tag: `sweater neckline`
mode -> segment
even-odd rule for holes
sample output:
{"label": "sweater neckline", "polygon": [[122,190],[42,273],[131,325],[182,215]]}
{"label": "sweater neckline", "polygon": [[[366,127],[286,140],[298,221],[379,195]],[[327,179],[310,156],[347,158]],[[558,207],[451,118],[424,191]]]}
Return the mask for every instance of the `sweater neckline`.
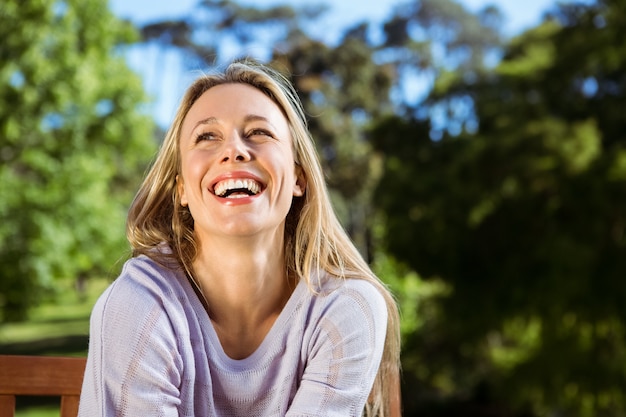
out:
{"label": "sweater neckline", "polygon": [[230,357],[225,353],[216,331],[205,307],[203,303],[194,289],[190,280],[185,277],[185,289],[188,293],[192,293],[193,307],[198,317],[203,332],[208,339],[209,348],[217,357],[217,362],[221,363],[226,367],[236,370],[248,369],[252,366],[257,366],[261,364],[261,359],[269,353],[273,347],[279,347],[272,343],[280,338],[278,336],[289,323],[301,300],[308,292],[308,286],[304,280],[300,279],[285,305],[267,333],[255,351],[245,358],[241,359],[234,359]]}

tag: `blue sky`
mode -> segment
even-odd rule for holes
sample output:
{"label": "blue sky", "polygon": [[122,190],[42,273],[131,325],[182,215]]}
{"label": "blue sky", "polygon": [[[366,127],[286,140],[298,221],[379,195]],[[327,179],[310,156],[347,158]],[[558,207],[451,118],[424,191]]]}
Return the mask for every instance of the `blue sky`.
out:
{"label": "blue sky", "polygon": [[[341,0],[337,1],[323,0],[239,0],[239,4],[248,4],[260,7],[287,3],[295,6],[310,4],[330,4],[331,12],[327,18],[329,26],[344,27],[351,22],[355,22],[365,19],[372,20],[384,18],[390,13],[394,5],[406,2],[395,0]],[[475,11],[489,4],[493,4],[502,10],[506,18],[506,29],[508,33],[516,33],[523,29],[536,23],[544,11],[555,4],[556,0],[458,0],[471,11]],[[109,0],[110,8],[117,16],[129,18],[138,22],[145,22],[169,16],[180,16],[185,14],[200,0]]]}
{"label": "blue sky", "polygon": [[[143,76],[144,84],[153,100],[150,111],[160,125],[165,126],[170,122],[180,97],[191,78],[190,74],[183,74],[180,69],[180,63],[174,54],[156,50],[134,51],[128,55],[129,65]],[[374,21],[384,20],[391,12],[394,6],[405,1],[391,0],[239,0],[239,4],[246,4],[262,7],[286,3],[295,6],[325,3],[331,5],[329,11],[319,23],[319,31],[327,36],[331,40],[338,36],[341,29],[363,20]],[[555,4],[556,0],[457,0],[471,11],[476,11],[490,4],[496,5],[505,15],[505,33],[513,35],[538,23],[544,12]],[[122,18],[128,18],[137,23],[144,23],[161,19],[185,16],[200,0],[108,0],[113,13]]]}

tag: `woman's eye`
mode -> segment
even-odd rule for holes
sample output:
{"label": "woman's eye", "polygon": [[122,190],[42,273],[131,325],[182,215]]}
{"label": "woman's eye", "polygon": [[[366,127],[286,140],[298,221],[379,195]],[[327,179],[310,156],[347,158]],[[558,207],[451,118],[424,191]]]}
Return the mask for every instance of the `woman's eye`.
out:
{"label": "woman's eye", "polygon": [[217,138],[216,137],[213,133],[209,132],[203,132],[196,135],[196,143],[203,141],[209,141],[214,140]]}
{"label": "woman's eye", "polygon": [[249,132],[248,136],[258,136],[273,137],[273,135],[268,131],[264,129],[254,129]]}

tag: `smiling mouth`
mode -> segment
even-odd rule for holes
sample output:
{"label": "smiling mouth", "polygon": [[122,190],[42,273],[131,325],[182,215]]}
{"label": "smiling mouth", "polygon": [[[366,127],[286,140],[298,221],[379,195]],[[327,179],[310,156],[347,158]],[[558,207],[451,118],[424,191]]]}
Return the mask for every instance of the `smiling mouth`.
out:
{"label": "smiling mouth", "polygon": [[219,197],[224,198],[242,198],[256,195],[261,192],[263,186],[256,181],[251,179],[228,179],[218,182],[214,187],[214,194]]}

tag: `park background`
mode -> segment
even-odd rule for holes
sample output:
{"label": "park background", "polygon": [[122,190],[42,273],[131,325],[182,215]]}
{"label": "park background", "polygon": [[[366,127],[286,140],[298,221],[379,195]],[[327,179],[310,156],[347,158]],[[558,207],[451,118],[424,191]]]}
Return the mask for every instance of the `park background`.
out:
{"label": "park background", "polygon": [[[270,63],[290,77],[303,100],[336,208],[345,227],[379,276],[394,290],[402,311],[404,416],[587,417],[626,415],[626,283],[626,41],[626,0],[549,3],[537,19],[512,29],[498,7],[473,7],[450,0],[419,0],[389,3],[387,10],[360,15],[361,3],[354,2],[352,19],[337,19],[351,10],[336,11],[312,2],[275,3],[210,0],[191,3],[188,10],[140,19],[103,0],[3,0],[0,9],[0,353],[86,355],[89,313],[95,299],[116,276],[129,251],[124,235],[125,212],[160,142],[183,88],[196,74],[221,66],[233,57],[248,56]],[[21,416],[49,415],[49,406],[28,409],[29,401],[20,407]]]}

